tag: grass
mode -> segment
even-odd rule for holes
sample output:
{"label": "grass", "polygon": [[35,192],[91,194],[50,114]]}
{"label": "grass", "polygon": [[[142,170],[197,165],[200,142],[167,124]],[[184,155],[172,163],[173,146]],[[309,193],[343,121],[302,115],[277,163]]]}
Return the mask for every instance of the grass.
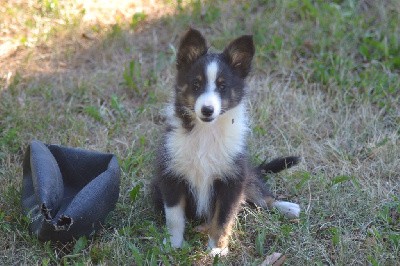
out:
{"label": "grass", "polygon": [[[294,1],[220,1],[216,3],[195,1],[136,2],[120,1],[115,5],[99,1],[81,1],[32,0],[28,1],[8,1],[0,9],[0,161],[0,264],[100,264],[173,265],[178,264],[257,265],[275,251],[287,255],[287,265],[399,265],[400,249],[400,44],[400,6],[398,1]],[[230,245],[232,251],[228,257],[212,260],[206,256],[205,248],[207,237],[194,232],[192,223],[188,225],[185,245],[180,251],[161,244],[166,234],[162,218],[153,212],[147,196],[147,186],[152,176],[154,153],[163,128],[162,108],[168,100],[174,84],[174,61],[179,37],[189,24],[197,27],[207,36],[212,49],[220,50],[232,39],[241,34],[253,33],[257,49],[253,71],[249,79],[249,106],[252,116],[252,130],[250,146],[255,161],[286,154],[297,154],[303,157],[302,165],[281,174],[268,176],[266,180],[278,196],[300,203],[303,211],[298,222],[288,221],[278,214],[244,206],[236,222]],[[104,228],[94,239],[81,238],[66,245],[42,243],[28,234],[28,221],[21,213],[20,200],[23,151],[32,139],[53,143],[114,153],[119,159],[122,172],[121,192],[116,209],[109,215]]]}

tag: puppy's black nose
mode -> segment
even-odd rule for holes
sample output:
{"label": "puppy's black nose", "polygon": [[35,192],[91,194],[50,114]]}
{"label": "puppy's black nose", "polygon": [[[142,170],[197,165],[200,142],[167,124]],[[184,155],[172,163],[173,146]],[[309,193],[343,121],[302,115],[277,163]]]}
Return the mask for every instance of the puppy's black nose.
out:
{"label": "puppy's black nose", "polygon": [[212,106],[203,106],[201,109],[201,113],[206,117],[208,117],[212,116],[212,115],[214,111],[214,107]]}

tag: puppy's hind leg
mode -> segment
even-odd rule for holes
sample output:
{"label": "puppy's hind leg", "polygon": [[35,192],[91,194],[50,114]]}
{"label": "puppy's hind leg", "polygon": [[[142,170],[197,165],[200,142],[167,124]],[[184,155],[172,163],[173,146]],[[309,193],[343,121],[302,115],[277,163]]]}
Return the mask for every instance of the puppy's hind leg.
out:
{"label": "puppy's hind leg", "polygon": [[300,213],[300,207],[298,204],[284,201],[277,201],[272,193],[260,178],[254,175],[249,178],[245,188],[246,201],[252,203],[265,209],[269,209],[276,208],[280,212],[286,217],[290,219],[298,218]]}

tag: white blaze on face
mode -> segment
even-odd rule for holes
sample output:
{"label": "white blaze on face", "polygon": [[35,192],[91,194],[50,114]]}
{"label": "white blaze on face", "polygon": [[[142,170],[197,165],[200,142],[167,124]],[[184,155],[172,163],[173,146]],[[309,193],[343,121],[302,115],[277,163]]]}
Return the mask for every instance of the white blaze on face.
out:
{"label": "white blaze on face", "polygon": [[[218,65],[216,61],[213,61],[206,66],[206,84],[205,91],[200,95],[195,104],[195,110],[196,114],[199,118],[203,118],[212,120],[216,118],[220,114],[221,110],[221,100],[220,96],[216,91],[216,82],[218,71]],[[204,115],[202,111],[203,107],[212,107],[213,111],[212,115],[208,116]]]}

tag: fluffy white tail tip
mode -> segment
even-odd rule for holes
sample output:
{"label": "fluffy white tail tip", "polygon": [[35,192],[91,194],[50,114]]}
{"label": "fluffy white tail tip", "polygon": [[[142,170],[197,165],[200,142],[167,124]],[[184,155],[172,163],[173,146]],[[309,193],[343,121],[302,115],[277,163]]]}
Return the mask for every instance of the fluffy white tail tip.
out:
{"label": "fluffy white tail tip", "polygon": [[298,218],[300,213],[300,206],[297,204],[289,202],[281,201],[277,201],[273,203],[273,206],[277,208],[280,212],[288,218]]}

